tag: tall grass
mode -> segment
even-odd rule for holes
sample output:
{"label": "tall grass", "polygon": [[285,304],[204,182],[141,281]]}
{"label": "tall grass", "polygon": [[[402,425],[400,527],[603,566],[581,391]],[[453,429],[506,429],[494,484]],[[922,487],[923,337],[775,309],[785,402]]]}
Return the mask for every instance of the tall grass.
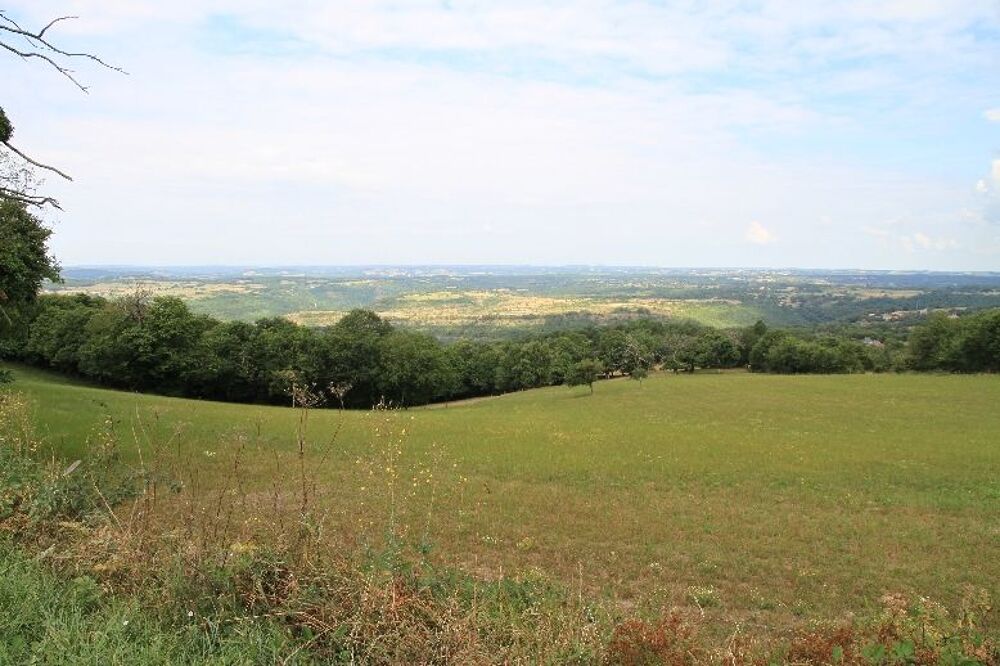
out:
{"label": "tall grass", "polygon": [[[353,473],[365,479],[357,515],[342,512],[326,480],[344,457],[334,455],[339,429],[325,440],[311,438],[308,410],[315,405],[306,388],[292,387],[297,414],[294,447],[269,448],[257,429],[232,432],[196,455],[177,445],[180,431],[149,427],[138,412],[128,432],[110,417],[90,437],[80,462],[56,459],[32,428],[31,404],[17,393],[0,392],[0,528],[7,535],[0,546],[0,560],[8,573],[0,582],[0,653],[14,661],[58,662],[64,658],[106,663],[466,663],[759,664],[1000,663],[995,641],[982,631],[991,601],[974,593],[954,612],[921,598],[887,597],[877,617],[832,625],[817,624],[777,645],[736,626],[722,642],[706,631],[704,613],[667,608],[640,617],[597,595],[553,583],[541,574],[504,575],[503,570],[468,573],[444,566],[434,556],[440,494],[463,493],[466,481],[439,447],[414,451],[408,446],[412,416],[381,407],[367,414],[370,448],[353,459]],[[249,479],[271,478],[267,491]],[[698,588],[698,608],[712,597]],[[26,600],[23,614],[14,609],[18,599]]]}

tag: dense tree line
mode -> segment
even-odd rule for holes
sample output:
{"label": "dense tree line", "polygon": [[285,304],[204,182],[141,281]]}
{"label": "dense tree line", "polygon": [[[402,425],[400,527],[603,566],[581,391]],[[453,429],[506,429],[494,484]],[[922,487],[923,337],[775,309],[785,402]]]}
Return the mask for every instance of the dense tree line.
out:
{"label": "dense tree line", "polygon": [[763,372],[796,373],[876,372],[897,369],[968,371],[1000,370],[1000,309],[956,319],[933,317],[913,331],[906,347],[834,334],[769,329],[761,322],[742,330],[722,331],[687,321],[637,320],[612,326],[527,336],[516,340],[484,342],[461,340],[446,345],[430,335],[395,327],[368,310],[354,310],[333,326],[319,329],[300,326],[281,318],[226,322],[193,313],[180,299],[137,294],[111,301],[85,295],[43,296],[19,313],[20,321],[0,343],[0,354],[118,388],[238,402],[286,403],[293,383],[326,392],[334,404],[367,408],[383,399],[398,405],[414,405],[560,384],[592,386],[596,379],[625,375],[640,380],[653,368],[692,373],[695,369],[744,367]]}
{"label": "dense tree line", "polygon": [[748,365],[752,371],[788,374],[817,373],[830,374],[864,372],[881,372],[901,368],[902,351],[898,346],[888,345],[879,340],[857,340],[847,336],[828,333],[800,333],[758,326],[744,334],[748,339]]}
{"label": "dense tree line", "polygon": [[902,371],[1000,372],[1000,309],[993,308],[959,316],[942,312],[933,314],[901,336],[902,327],[891,329],[872,327],[843,327],[839,330],[815,331],[807,333],[795,333],[785,330],[768,330],[760,324],[744,332],[744,348],[751,348],[747,360],[751,369],[756,371],[782,373],[832,373]]}
{"label": "dense tree line", "polygon": [[331,327],[317,329],[300,326],[281,318],[225,322],[192,313],[180,299],[139,294],[110,301],[84,295],[65,296],[45,295],[20,313],[20,320],[0,342],[0,355],[83,377],[105,385],[126,389],[241,402],[286,402],[291,383],[324,389],[347,406],[368,407],[382,399],[398,404],[413,405],[560,384],[591,384],[595,379],[627,375],[641,380],[653,366],[684,370],[708,367],[735,367],[742,362],[739,337],[687,322],[639,320],[615,326],[536,335],[508,341],[478,342],[460,340],[446,345],[426,334],[394,327],[370,311],[354,310]]}
{"label": "dense tree line", "polygon": [[1000,372],[1000,309],[993,309],[958,317],[937,314],[933,315],[924,323],[914,329],[909,338],[907,364],[913,370],[937,370],[953,372]]}

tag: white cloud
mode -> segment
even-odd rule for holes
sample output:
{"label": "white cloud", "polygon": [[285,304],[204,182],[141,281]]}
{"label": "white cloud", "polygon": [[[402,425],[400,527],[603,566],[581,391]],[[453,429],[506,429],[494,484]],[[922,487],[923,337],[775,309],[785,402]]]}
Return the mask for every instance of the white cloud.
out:
{"label": "white cloud", "polygon": [[975,189],[978,205],[973,206],[972,213],[973,219],[981,223],[1000,224],[1000,158],[992,160],[990,174],[976,182]]}
{"label": "white cloud", "polygon": [[907,233],[895,231],[901,227],[911,226],[910,221],[902,220],[885,221],[882,226],[872,225],[866,225],[861,228],[863,232],[877,240],[879,245],[888,249],[901,248],[909,254],[934,252],[938,253],[960,249],[962,245],[959,240],[943,233],[938,235],[922,230],[917,230]]}
{"label": "white cloud", "polygon": [[757,221],[752,221],[746,230],[744,238],[751,243],[759,245],[766,245],[775,241],[776,239],[774,234]]}
{"label": "white cloud", "polygon": [[983,113],[986,119],[992,122],[1000,122],[1000,107],[996,108],[990,109]]}
{"label": "white cloud", "polygon": [[931,237],[921,232],[916,232],[913,237],[915,243],[924,249],[944,250],[957,248],[959,244],[955,239],[944,237]]}
{"label": "white cloud", "polygon": [[[59,12],[83,17],[64,26],[69,44],[95,50],[133,73],[128,77],[79,67],[93,94],[82,98],[59,77],[6,60],[3,81],[20,94],[4,99],[25,145],[78,177],[72,185],[50,182],[67,208],[53,241],[64,263],[95,261],[217,262],[470,261],[528,262],[745,263],[744,242],[771,245],[779,232],[789,263],[887,266],[896,256],[856,233],[857,225],[876,227],[895,217],[914,221],[892,233],[923,249],[917,228],[931,249],[952,233],[925,220],[962,206],[981,210],[979,196],[997,191],[992,174],[976,196],[964,183],[932,178],[908,166],[874,166],[860,146],[892,122],[891,112],[862,115],[873,90],[884,109],[918,109],[971,98],[965,118],[991,104],[975,86],[990,91],[993,45],[967,39],[966,27],[993,20],[993,0],[892,0],[882,3],[719,0],[711,3],[532,2],[472,3],[293,0],[278,11],[266,0],[60,0]],[[45,24],[52,3],[12,0],[15,12]],[[602,239],[611,224],[623,241],[611,257]],[[292,55],[273,52],[268,35],[297,45]],[[936,153],[917,136],[907,149]],[[852,223],[814,223],[820,215]],[[732,240],[729,250],[716,243],[720,235]],[[924,122],[916,116],[899,133]],[[475,235],[490,228],[499,239]]]}

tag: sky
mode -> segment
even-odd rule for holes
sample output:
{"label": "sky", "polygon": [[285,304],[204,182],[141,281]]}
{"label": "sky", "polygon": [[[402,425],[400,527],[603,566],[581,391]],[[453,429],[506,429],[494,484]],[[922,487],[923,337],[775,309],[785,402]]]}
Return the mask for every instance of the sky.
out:
{"label": "sky", "polygon": [[59,197],[65,211],[45,213],[55,231],[51,245],[62,265],[596,264],[602,265],[1000,270],[1000,0],[891,0],[806,2],[802,0],[639,1],[470,1],[56,0],[7,0],[3,9],[22,24],[39,27],[55,16],[76,15],[48,33],[60,46],[93,52],[128,71],[125,76],[82,61],[73,66],[88,95],[40,64],[0,55],[0,100],[15,125],[15,145],[75,176],[71,184],[49,178],[45,189]]}

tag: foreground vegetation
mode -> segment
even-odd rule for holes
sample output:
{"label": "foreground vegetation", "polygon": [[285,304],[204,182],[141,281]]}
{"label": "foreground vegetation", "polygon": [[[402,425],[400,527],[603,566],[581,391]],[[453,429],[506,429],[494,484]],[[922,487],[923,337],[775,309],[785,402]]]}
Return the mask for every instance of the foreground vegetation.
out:
{"label": "foreground vegetation", "polygon": [[[745,662],[789,659],[807,643],[816,651],[798,662],[889,663],[894,650],[941,656],[944,643],[981,663],[992,663],[988,647],[999,625],[987,599],[997,597],[998,447],[1000,384],[993,377],[891,375],[789,377],[742,374],[655,375],[645,382],[607,381],[591,397],[585,389],[551,388],[441,409],[369,412],[295,411],[133,395],[75,385],[15,366],[14,389],[30,398],[42,438],[62,456],[53,476],[59,480],[70,462],[112,448],[127,474],[100,477],[113,518],[101,497],[91,497],[87,518],[57,518],[80,527],[18,519],[19,539],[28,533],[47,568],[64,580],[90,576],[109,600],[123,599],[156,615],[153,625],[176,634],[194,609],[209,650],[220,650],[232,634],[211,632],[224,625],[272,638],[255,640],[284,653],[315,639],[300,655],[358,654],[365,644],[383,646],[368,661],[443,660],[606,661],[688,663],[725,660],[728,649]],[[250,617],[276,623],[247,626],[218,619]],[[912,628],[879,630],[890,616]],[[121,479],[129,479],[138,495],[122,490]],[[144,588],[163,602],[143,603]],[[884,660],[866,661],[882,645]]]}

